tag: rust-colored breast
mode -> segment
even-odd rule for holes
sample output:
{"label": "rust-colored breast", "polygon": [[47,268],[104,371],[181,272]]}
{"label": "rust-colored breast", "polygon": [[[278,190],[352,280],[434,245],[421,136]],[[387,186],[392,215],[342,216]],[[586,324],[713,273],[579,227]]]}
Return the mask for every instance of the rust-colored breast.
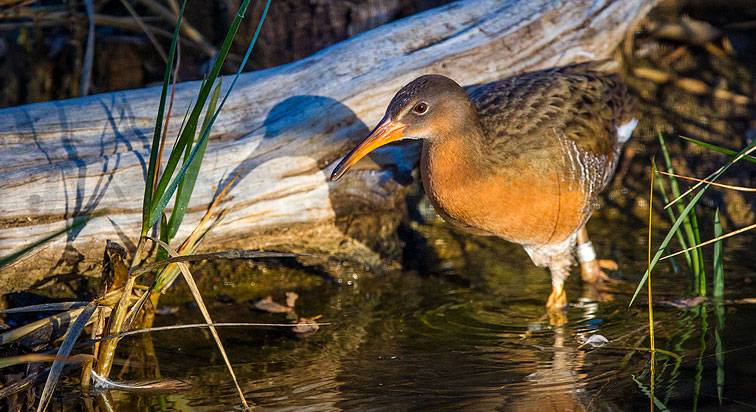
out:
{"label": "rust-colored breast", "polygon": [[471,122],[463,128],[440,127],[444,132],[424,143],[422,163],[423,182],[429,197],[439,213],[452,224],[474,232],[495,235],[523,245],[543,246],[561,243],[578,230],[590,216],[594,199],[607,184],[613,173],[622,143],[618,138],[618,128],[630,121],[634,103],[617,76],[594,71],[591,63],[570,66],[529,73],[474,87],[470,93],[477,115],[477,123]]}
{"label": "rust-colored breast", "polygon": [[449,139],[444,141],[425,145],[422,154],[422,170],[424,187],[436,210],[448,221],[458,227],[476,233],[495,235],[516,243],[526,245],[545,245],[561,242],[581,227],[587,218],[587,197],[580,184],[571,183],[558,167],[551,170],[537,169],[517,162],[499,173],[483,173],[470,154],[461,139]]}

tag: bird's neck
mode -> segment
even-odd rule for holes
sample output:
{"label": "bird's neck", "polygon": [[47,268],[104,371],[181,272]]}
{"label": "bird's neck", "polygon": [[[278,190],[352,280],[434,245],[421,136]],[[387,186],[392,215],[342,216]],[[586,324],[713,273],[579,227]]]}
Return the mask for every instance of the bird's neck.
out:
{"label": "bird's neck", "polygon": [[431,191],[440,186],[447,187],[477,178],[485,170],[480,163],[487,157],[483,154],[485,149],[482,131],[477,121],[475,125],[470,125],[462,131],[452,132],[447,135],[424,141],[421,158],[421,170],[423,174],[423,182],[426,190]]}

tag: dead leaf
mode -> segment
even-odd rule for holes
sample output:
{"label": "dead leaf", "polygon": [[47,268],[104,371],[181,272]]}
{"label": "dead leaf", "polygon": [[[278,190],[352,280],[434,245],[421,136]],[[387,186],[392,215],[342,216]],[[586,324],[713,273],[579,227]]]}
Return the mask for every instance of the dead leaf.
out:
{"label": "dead leaf", "polygon": [[593,348],[601,347],[610,342],[607,338],[602,335],[598,334],[594,334],[589,337],[583,342],[581,346],[589,346]]}
{"label": "dead leaf", "polygon": [[312,318],[301,317],[292,330],[299,335],[312,334],[319,330],[319,326],[316,321],[321,317],[317,316]]}
{"label": "dead leaf", "polygon": [[289,308],[294,308],[297,300],[299,296],[298,295],[297,293],[293,292],[286,292],[286,306],[291,307]]}
{"label": "dead leaf", "polygon": [[287,313],[293,311],[292,307],[282,305],[278,303],[274,302],[271,296],[267,296],[254,304],[255,308],[259,310],[265,311],[271,313]]}

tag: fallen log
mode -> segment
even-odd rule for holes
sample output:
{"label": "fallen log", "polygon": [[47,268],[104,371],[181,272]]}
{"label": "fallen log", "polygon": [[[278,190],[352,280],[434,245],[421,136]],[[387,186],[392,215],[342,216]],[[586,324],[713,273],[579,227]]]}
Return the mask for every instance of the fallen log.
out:
{"label": "fallen log", "polygon": [[[607,58],[634,24],[649,11],[654,0],[511,0],[460,1],[374,29],[295,63],[243,75],[214,128],[189,212],[177,239],[187,235],[219,188],[235,177],[234,187],[221,206],[228,212],[205,240],[203,249],[260,248],[301,252],[375,265],[381,262],[383,240],[392,239],[403,209],[407,174],[415,160],[395,148],[387,148],[336,184],[326,180],[336,161],[378,121],[394,91],[418,75],[431,72],[445,74],[466,85],[495,80],[515,73],[585,60]],[[83,228],[68,233],[0,272],[0,290],[19,290],[50,276],[69,273],[97,274],[106,239],[113,239],[133,248],[140,225],[143,185],[159,89],[146,88],[0,110],[0,257],[64,227],[75,215],[96,214]],[[197,81],[179,85],[173,111],[182,114],[197,90]],[[181,121],[173,119],[168,136],[174,136]]]}

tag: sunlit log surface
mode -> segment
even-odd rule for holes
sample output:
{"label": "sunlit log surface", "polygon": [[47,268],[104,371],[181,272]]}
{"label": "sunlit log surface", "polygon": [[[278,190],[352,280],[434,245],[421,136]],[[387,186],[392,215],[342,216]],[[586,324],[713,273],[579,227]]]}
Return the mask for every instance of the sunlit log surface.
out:
{"label": "sunlit log surface", "polygon": [[[329,262],[348,260],[375,266],[392,250],[391,241],[403,210],[407,170],[413,166],[413,156],[389,147],[335,184],[326,179],[335,162],[378,121],[395,90],[419,75],[432,72],[445,74],[466,85],[489,81],[525,71],[610,56],[629,28],[648,12],[654,0],[487,0],[460,1],[372,30],[295,63],[243,75],[223,111],[212,134],[192,204],[179,239],[191,230],[220,186],[236,175],[238,179],[222,206],[229,212],[204,242],[205,250],[235,247],[301,251],[329,258]],[[97,274],[106,239],[114,239],[132,248],[139,230],[144,177],[160,88],[146,88],[0,110],[0,257],[64,227],[73,215],[98,214],[83,229],[64,235],[0,273],[0,290],[19,290],[53,275],[72,273]],[[189,81],[179,86],[170,131],[174,137],[181,117],[199,85]]]}

